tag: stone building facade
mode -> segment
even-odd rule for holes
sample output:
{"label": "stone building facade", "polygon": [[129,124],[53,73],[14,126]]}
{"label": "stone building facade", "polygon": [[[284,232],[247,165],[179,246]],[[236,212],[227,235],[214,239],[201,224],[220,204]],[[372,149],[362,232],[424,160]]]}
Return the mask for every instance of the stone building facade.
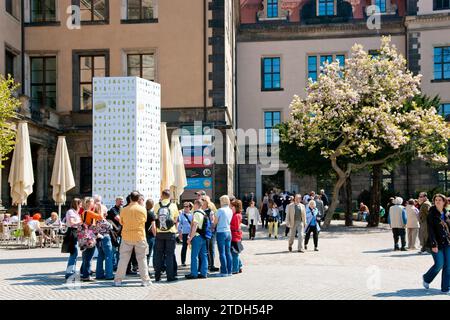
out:
{"label": "stone building facade", "polygon": [[[24,102],[21,109],[21,117],[29,121],[35,179],[34,191],[28,200],[29,208],[48,207],[52,206],[50,180],[54,154],[58,135],[65,135],[76,182],[76,186],[67,197],[92,195],[92,76],[138,76],[160,83],[162,87],[162,121],[167,123],[169,134],[175,129],[201,121],[225,133],[224,148],[227,153],[234,153],[234,135],[236,108],[234,72],[235,68],[235,42],[236,29],[239,19],[239,1],[209,0],[134,1],[118,0],[95,1],[95,5],[74,0],[32,0],[14,1],[18,5],[16,17],[6,12],[5,1],[0,3],[0,58],[3,62],[4,45],[15,48],[15,79],[22,84],[21,98]],[[235,168],[233,163],[213,166],[214,184],[212,188],[213,196],[234,192]],[[9,188],[7,181],[9,166],[8,160],[2,172],[0,197],[5,205],[10,205]],[[0,62],[0,73],[5,74],[6,70]],[[194,190],[188,190],[187,195],[193,197]]]}
{"label": "stone building facade", "polygon": [[[430,0],[387,0],[383,1],[367,0],[350,0],[344,1],[328,0],[241,0],[241,22],[238,35],[238,62],[237,85],[239,89],[238,100],[238,127],[247,130],[252,128],[269,130],[273,126],[288,119],[290,102],[295,94],[302,96],[308,79],[317,75],[321,62],[330,59],[344,62],[353,44],[358,43],[375,55],[382,35],[390,35],[399,52],[408,58],[409,67],[413,72],[423,74],[422,91],[431,96],[440,95],[442,104],[440,112],[445,116],[450,113],[450,10],[447,3]],[[276,185],[278,189],[303,193],[324,188],[330,192],[332,187],[329,181],[319,181],[314,177],[298,177],[280,162],[280,172],[275,175],[267,175],[261,165],[239,165],[239,194],[254,192],[259,200],[264,192]],[[448,191],[447,168],[433,168],[418,160],[410,164],[398,166],[393,172],[383,171],[383,186],[406,197],[412,196],[418,191],[431,189],[439,186]],[[366,170],[352,175],[352,186],[355,202],[362,190],[370,190],[371,180],[370,173]],[[379,6],[380,27],[370,28],[366,8],[375,4]],[[265,139],[272,139],[269,133]],[[259,143],[268,143],[262,139]]]}

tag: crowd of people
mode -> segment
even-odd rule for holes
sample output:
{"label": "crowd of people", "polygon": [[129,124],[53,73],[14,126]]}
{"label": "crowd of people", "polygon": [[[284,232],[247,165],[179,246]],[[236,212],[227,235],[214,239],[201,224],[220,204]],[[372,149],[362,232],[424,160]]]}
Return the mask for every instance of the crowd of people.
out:
{"label": "crowd of people", "polygon": [[[146,199],[137,191],[132,192],[126,199],[126,205],[122,197],[118,197],[114,206],[109,210],[103,205],[99,196],[82,200],[78,198],[73,199],[65,217],[67,229],[61,252],[70,253],[65,276],[68,282],[72,281],[75,274],[77,258],[81,250],[82,262],[80,270],[80,280],[88,282],[98,280],[113,280],[115,286],[121,286],[124,276],[139,273],[144,287],[150,285],[151,273],[149,269],[151,263],[154,270],[154,281],[161,281],[162,274],[166,274],[168,282],[178,281],[178,265],[175,253],[177,238],[182,242],[181,257],[181,266],[185,268],[188,249],[190,247],[190,272],[185,275],[185,279],[204,279],[208,277],[208,273],[219,272],[218,276],[226,277],[243,272],[240,254],[243,250],[241,225],[243,208],[242,201],[225,195],[220,198],[220,208],[218,209],[203,190],[197,192],[197,200],[183,203],[183,209],[179,211],[177,206],[171,199],[170,190],[164,190],[156,205],[152,199]],[[95,275],[91,270],[91,263],[96,249],[98,253]],[[217,247],[220,260],[220,269],[213,265]]]}

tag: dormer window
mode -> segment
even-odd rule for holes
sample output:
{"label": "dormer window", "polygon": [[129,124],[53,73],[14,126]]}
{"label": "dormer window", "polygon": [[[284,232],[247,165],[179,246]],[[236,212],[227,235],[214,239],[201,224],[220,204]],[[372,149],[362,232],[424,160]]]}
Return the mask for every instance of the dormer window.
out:
{"label": "dormer window", "polygon": [[267,17],[270,18],[274,18],[278,17],[278,0],[267,0]]}
{"label": "dormer window", "polygon": [[336,7],[336,0],[317,0],[317,15],[320,16],[333,16],[335,15]]}

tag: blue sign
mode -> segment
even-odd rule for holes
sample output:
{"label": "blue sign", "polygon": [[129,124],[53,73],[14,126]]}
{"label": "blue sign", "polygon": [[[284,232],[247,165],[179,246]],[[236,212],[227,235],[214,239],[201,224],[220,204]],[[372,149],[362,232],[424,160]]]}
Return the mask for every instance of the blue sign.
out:
{"label": "blue sign", "polygon": [[212,178],[187,178],[187,182],[188,184],[186,188],[184,189],[195,189],[199,190],[206,189],[212,189]]}

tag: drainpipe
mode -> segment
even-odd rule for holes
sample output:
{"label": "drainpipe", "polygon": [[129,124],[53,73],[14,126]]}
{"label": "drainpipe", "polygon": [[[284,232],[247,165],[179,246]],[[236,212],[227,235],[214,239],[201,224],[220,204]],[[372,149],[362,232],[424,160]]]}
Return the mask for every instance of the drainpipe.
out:
{"label": "drainpipe", "polygon": [[24,0],[22,0],[21,3],[21,83],[22,81],[21,88],[21,92],[23,96],[25,93],[25,44],[24,23],[24,16],[25,18],[24,11]]}

